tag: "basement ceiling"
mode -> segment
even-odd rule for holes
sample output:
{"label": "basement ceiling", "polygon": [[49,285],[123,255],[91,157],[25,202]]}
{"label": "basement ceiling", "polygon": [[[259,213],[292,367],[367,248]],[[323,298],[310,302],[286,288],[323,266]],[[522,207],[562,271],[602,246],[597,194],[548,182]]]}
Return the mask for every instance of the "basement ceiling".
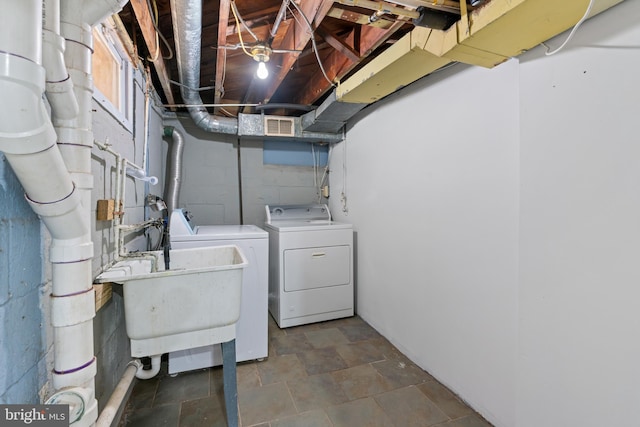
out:
{"label": "basement ceiling", "polygon": [[[405,0],[397,3],[350,0],[298,0],[294,2],[275,0],[203,0],[200,96],[211,114],[234,117],[241,113],[266,111],[270,114],[299,115],[321,104],[335,84],[348,78],[415,28],[413,19],[421,10],[423,22],[432,27],[447,27],[460,18],[460,2],[452,0]],[[149,65],[154,83],[166,105],[177,105],[175,111],[183,111],[175,54],[170,0],[131,0],[119,15],[141,59]],[[257,77],[258,59],[264,48],[268,51],[268,77],[264,80]],[[475,0],[466,5],[469,11],[489,3]],[[378,10],[391,10],[395,13],[383,13]]]}

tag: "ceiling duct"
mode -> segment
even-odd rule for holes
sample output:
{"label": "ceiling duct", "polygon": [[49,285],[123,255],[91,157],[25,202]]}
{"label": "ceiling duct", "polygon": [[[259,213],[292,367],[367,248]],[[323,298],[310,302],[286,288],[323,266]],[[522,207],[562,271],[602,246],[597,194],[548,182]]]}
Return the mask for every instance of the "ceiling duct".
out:
{"label": "ceiling duct", "polygon": [[236,134],[238,125],[237,120],[232,118],[210,115],[205,107],[201,106],[203,103],[198,90],[200,86],[200,71],[202,28],[202,0],[171,0],[171,8],[179,78],[181,85],[181,93],[185,104],[189,105],[188,110],[195,124],[206,131],[230,134]]}
{"label": "ceiling duct", "polygon": [[336,134],[302,130],[301,119],[297,117],[271,116],[259,114],[238,114],[239,119],[210,115],[204,106],[198,91],[200,84],[200,67],[202,24],[202,0],[171,0],[171,8],[174,31],[179,76],[182,96],[188,107],[189,113],[195,124],[204,130],[209,132],[251,137],[270,137],[309,141],[334,143],[342,140],[342,134]]}
{"label": "ceiling duct", "polygon": [[265,139],[293,140],[295,141],[318,142],[335,143],[340,142],[343,138],[342,133],[319,132],[303,130],[301,117],[290,117],[274,116],[255,114],[244,114],[240,113],[238,117],[238,136],[245,137],[253,137]]}
{"label": "ceiling duct", "polygon": [[343,127],[349,119],[369,104],[367,103],[359,103],[341,102],[336,99],[336,92],[335,89],[317,109],[307,113],[302,116],[302,128],[307,131],[324,132],[328,132],[332,133],[341,132]]}
{"label": "ceiling duct", "polygon": [[421,6],[417,10],[419,16],[411,21],[415,26],[426,27],[439,30],[446,30],[452,26],[456,22],[460,19],[460,15],[444,11],[429,8]]}
{"label": "ceiling duct", "polygon": [[[546,0],[493,0],[465,15],[458,22],[445,31],[419,27],[415,28],[340,84],[336,89],[338,101],[345,103],[372,103],[448,64],[457,62],[491,68],[504,62],[574,26],[585,13],[587,2]],[[595,0],[589,16],[593,16],[619,3],[624,0]]]}

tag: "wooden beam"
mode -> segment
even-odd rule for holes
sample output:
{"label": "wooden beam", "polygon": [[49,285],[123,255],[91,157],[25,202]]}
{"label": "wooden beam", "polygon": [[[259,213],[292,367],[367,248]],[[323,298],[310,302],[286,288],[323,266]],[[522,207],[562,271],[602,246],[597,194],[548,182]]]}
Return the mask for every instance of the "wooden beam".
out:
{"label": "wooden beam", "polygon": [[337,38],[322,24],[315,31],[322,36],[327,43],[331,46],[337,51],[341,53],[349,59],[354,62],[358,62],[360,59],[358,52],[355,51],[354,48],[348,45],[343,41]]}
{"label": "wooden beam", "polygon": [[383,17],[375,21],[371,22],[370,19],[370,15],[366,15],[361,13],[335,6],[330,9],[327,15],[338,19],[362,25],[369,25],[382,28],[389,28],[393,23],[393,21],[388,20]]}
{"label": "wooden beam", "polygon": [[[304,18],[300,17],[289,26],[280,46],[274,46],[274,49],[285,49],[297,51],[282,55],[279,72],[270,79],[270,84],[265,92],[264,103],[268,102],[279,87],[300,55],[300,51],[306,46],[313,36],[313,34],[304,21]],[[314,29],[319,25],[333,5],[333,0],[310,0],[302,3],[300,7]],[[298,14],[297,9],[293,13]]]}
{"label": "wooden beam", "polygon": [[156,41],[156,31],[153,25],[152,17],[146,0],[131,0],[131,4],[133,8],[135,16],[138,22],[148,50],[152,56],[158,56],[153,63],[167,101],[170,104],[176,104],[171,89],[170,80],[159,46]]}
{"label": "wooden beam", "polygon": [[[227,41],[227,30],[230,7],[230,0],[220,0],[219,7],[219,13],[218,36],[217,41],[218,45],[216,62],[215,81],[215,88],[214,103],[216,104],[220,103],[223,95],[224,75],[227,53],[225,48]],[[215,107],[214,110],[214,114],[217,114],[219,108]]]}
{"label": "wooden beam", "polygon": [[[381,45],[392,35],[406,23],[398,20],[389,29],[382,29],[369,26],[361,26],[360,46],[354,49],[361,52],[360,58],[365,58]],[[340,79],[357,66],[359,62],[351,60],[338,51],[335,51],[322,63],[329,78],[333,80]],[[327,92],[332,87],[319,69],[314,76],[309,79],[310,84],[306,86],[305,91],[298,96],[296,102],[302,104],[311,104]],[[357,38],[355,32],[352,32],[351,37]]]}

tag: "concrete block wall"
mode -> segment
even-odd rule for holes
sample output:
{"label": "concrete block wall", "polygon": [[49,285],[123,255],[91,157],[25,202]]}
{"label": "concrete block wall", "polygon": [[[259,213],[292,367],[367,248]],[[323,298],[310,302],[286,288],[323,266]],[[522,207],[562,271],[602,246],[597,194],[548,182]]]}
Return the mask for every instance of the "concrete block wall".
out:
{"label": "concrete block wall", "polygon": [[[165,120],[165,124],[174,126],[183,132],[185,139],[181,190],[178,205],[193,215],[192,224],[197,225],[222,224],[253,224],[259,226],[264,225],[266,204],[305,204],[317,201],[317,191],[314,184],[313,166],[263,165],[263,142],[259,139],[248,139],[230,135],[211,134],[203,131],[195,126],[189,117],[181,117],[177,119]],[[166,140],[165,153],[170,142]]]}
{"label": "concrete block wall", "polygon": [[[96,313],[94,320],[94,348],[98,363],[98,370],[96,378],[96,395],[101,409],[110,396],[127,364],[131,360],[129,339],[126,334],[122,289],[121,285],[112,285],[112,299]],[[144,122],[145,96],[141,88],[144,87],[143,76],[137,71],[135,77],[138,83],[134,85],[133,100],[134,109],[133,126],[127,127],[110,113],[109,109],[94,100],[93,132],[95,140],[103,143],[108,141],[113,150],[137,165],[143,167],[145,131]],[[92,239],[94,243],[93,277],[100,273],[102,267],[115,258],[115,244],[112,221],[96,221],[97,199],[114,199],[116,191],[116,158],[94,146],[92,158],[92,169],[94,177],[94,187],[92,197]],[[152,212],[145,205],[146,195],[150,193],[162,195],[163,183],[161,172],[162,119],[158,109],[151,107],[150,114],[147,161],[149,174],[159,177],[159,183],[155,186],[151,186],[146,182],[127,177],[125,187],[125,201],[123,223],[128,224],[140,223],[151,216],[157,217],[161,214]],[[148,238],[144,233],[133,233],[125,237],[125,245],[129,251],[146,250]],[[157,241],[159,234],[152,229],[149,234],[150,241]]]}
{"label": "concrete block wall", "polygon": [[39,402],[38,391],[46,379],[46,345],[41,326],[44,321],[41,309],[41,299],[49,297],[44,291],[45,287],[42,279],[40,221],[25,201],[23,190],[6,160],[0,152],[0,367],[0,404],[20,402],[34,404]]}

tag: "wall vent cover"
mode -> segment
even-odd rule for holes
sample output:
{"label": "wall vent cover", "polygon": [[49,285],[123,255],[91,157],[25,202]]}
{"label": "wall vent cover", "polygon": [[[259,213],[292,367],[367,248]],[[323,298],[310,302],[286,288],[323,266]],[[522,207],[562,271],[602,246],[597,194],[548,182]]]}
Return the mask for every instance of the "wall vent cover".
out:
{"label": "wall vent cover", "polygon": [[294,119],[289,117],[265,116],[264,119],[264,127],[266,136],[294,136]]}

